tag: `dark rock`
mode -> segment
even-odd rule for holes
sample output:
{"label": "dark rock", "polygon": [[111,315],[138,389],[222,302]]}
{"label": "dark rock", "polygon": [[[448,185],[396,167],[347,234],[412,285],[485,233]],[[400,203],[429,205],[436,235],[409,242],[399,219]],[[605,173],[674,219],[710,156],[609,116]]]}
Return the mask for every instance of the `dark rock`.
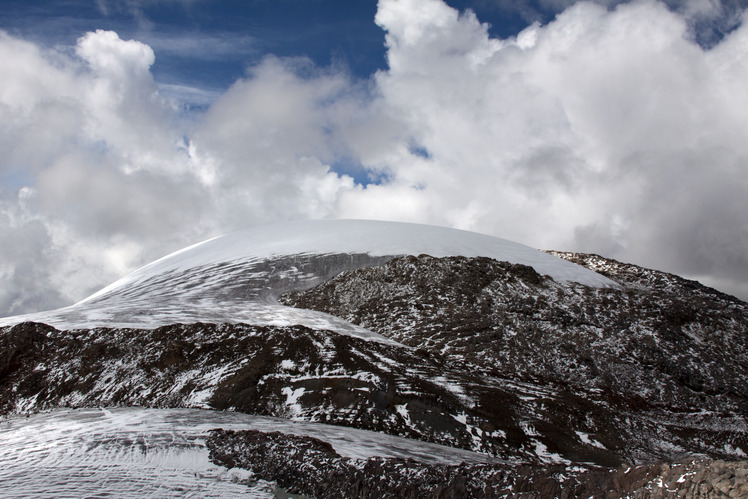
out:
{"label": "dark rock", "polygon": [[318,498],[414,498],[427,497],[451,499],[468,497],[477,499],[493,497],[536,498],[556,497],[560,498],[593,497],[605,498],[744,497],[748,490],[748,461],[723,462],[700,459],[669,463],[660,462],[612,469],[551,466],[508,465],[504,463],[439,465],[410,460],[377,457],[360,460],[341,457],[329,445],[317,439],[274,432],[214,430],[207,441],[211,461],[226,467],[240,467],[250,470],[259,478],[275,482],[290,491]]}
{"label": "dark rock", "polygon": [[[333,314],[425,352],[443,355],[451,362],[466,362],[471,370],[502,379],[510,378],[538,386],[545,386],[559,394],[574,393],[597,408],[606,407],[613,417],[593,409],[587,412],[584,425],[572,415],[585,403],[568,396],[560,411],[566,422],[547,414],[540,419],[553,420],[556,427],[589,434],[606,435],[609,443],[624,442],[626,460],[668,458],[668,454],[651,448],[654,441],[669,441],[685,450],[720,457],[729,457],[720,445],[693,446],[694,440],[682,437],[704,423],[701,413],[719,414],[708,424],[732,429],[745,428],[748,403],[748,307],[744,302],[676,276],[625,264],[593,255],[554,253],[619,281],[621,289],[595,289],[572,283],[559,283],[537,274],[533,269],[483,258],[400,258],[381,266],[345,272],[316,288],[283,296],[283,303]],[[744,429],[730,436],[744,450],[748,445]],[[562,444],[564,456],[574,456],[569,440],[559,437],[555,441]],[[646,434],[648,443],[630,445]]]}

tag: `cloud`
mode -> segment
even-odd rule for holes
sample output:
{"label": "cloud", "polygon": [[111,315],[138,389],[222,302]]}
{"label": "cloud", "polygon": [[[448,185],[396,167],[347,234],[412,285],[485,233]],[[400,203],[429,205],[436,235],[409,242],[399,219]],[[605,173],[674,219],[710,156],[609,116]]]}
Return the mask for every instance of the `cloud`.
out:
{"label": "cloud", "polygon": [[[306,58],[266,57],[198,113],[192,115],[179,99],[185,90],[156,83],[150,71],[157,55],[149,46],[102,30],[82,35],[74,51],[45,49],[0,32],[0,132],[0,232],[5,242],[0,254],[0,315],[51,307],[77,300],[136,267],[196,241],[247,226],[299,218],[354,217],[433,223],[480,231],[545,248],[587,251],[695,277],[748,298],[748,221],[748,143],[743,139],[748,122],[748,30],[744,22],[708,50],[693,39],[689,15],[662,3],[645,0],[608,7],[592,3],[573,3],[548,24],[532,24],[514,38],[496,39],[472,12],[459,13],[438,0],[380,0],[376,19],[386,39],[388,67],[365,81],[354,80],[342,66],[317,67]],[[352,179],[370,178],[365,187]]]}
{"label": "cloud", "polygon": [[144,33],[141,41],[145,42],[159,54],[165,54],[193,60],[214,61],[224,59],[228,60],[236,58],[238,54],[245,57],[257,57],[259,53],[258,45],[262,43],[255,36],[239,33],[208,33],[190,32],[189,34],[152,31]]}
{"label": "cloud", "polygon": [[[688,26],[687,36],[704,48],[710,48],[721,41],[723,37],[740,25],[745,3],[741,0],[663,0],[664,5],[684,19]],[[530,24],[535,22],[546,23],[554,19],[557,15],[577,3],[579,0],[477,0],[470,2],[478,11],[501,17],[502,20],[521,19]],[[588,0],[610,10],[631,0]],[[462,3],[457,0],[454,4]]]}
{"label": "cloud", "polygon": [[514,39],[495,40],[470,12],[460,16],[436,1],[381,0],[377,21],[387,32],[389,71],[378,74],[377,82],[388,107],[407,122],[409,135],[430,153],[427,162],[404,151],[396,170],[396,179],[427,186],[412,197],[429,197],[427,204],[439,207],[428,219],[499,234],[539,246],[595,251],[690,275],[735,277],[734,289],[748,277],[746,208],[748,150],[740,132],[745,129],[746,90],[740,87],[747,69],[746,28],[741,26],[708,51],[688,37],[688,19],[659,2],[647,1],[622,4],[611,10],[592,3],[575,3],[546,26],[532,25]]}
{"label": "cloud", "polygon": [[131,78],[136,81],[146,76],[150,68],[155,61],[155,54],[149,46],[135,40],[125,41],[121,40],[115,32],[102,30],[98,30],[94,32],[90,32],[79,39],[76,52],[84,60],[89,63],[92,69],[101,76],[126,82]]}
{"label": "cloud", "polygon": [[4,285],[0,288],[0,309],[9,315],[35,310],[53,309],[66,305],[66,300],[51,284],[52,279],[51,270],[56,262],[50,256],[51,239],[43,224],[37,221],[19,222],[10,219],[6,206],[2,206],[4,212],[0,217],[0,233],[3,243],[0,247],[0,277]]}
{"label": "cloud", "polygon": [[4,241],[12,241],[1,255],[0,280],[7,291],[0,299],[0,314],[19,313],[75,301],[138,266],[195,241],[246,226],[292,218],[332,216],[339,193],[356,189],[351,178],[331,171],[327,161],[346,148],[336,136],[339,127],[359,120],[350,116],[361,103],[359,92],[344,74],[315,68],[308,61],[268,58],[221,95],[204,115],[186,117],[180,104],[163,96],[150,71],[155,59],[152,48],[138,41],[120,39],[117,33],[99,30],[80,37],[72,58],[67,51],[49,51],[2,33],[0,39],[3,73],[9,75],[0,82],[0,180],[0,227]]}

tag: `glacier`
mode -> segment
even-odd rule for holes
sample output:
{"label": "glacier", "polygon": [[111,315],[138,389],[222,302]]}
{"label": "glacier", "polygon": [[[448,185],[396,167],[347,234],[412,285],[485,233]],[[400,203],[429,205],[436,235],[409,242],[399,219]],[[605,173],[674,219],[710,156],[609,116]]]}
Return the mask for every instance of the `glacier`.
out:
{"label": "glacier", "polygon": [[78,303],[62,309],[0,319],[0,326],[27,321],[42,322],[61,329],[84,329],[96,327],[121,327],[154,328],[168,324],[200,322],[218,323],[225,322],[275,326],[302,325],[384,342],[392,340],[332,316],[315,311],[296,309],[278,304],[277,297],[284,292],[307,289],[322,283],[342,271],[382,264],[396,257],[410,255],[485,257],[533,267],[540,275],[548,275],[559,282],[574,282],[597,288],[615,288],[619,285],[608,278],[578,265],[521,244],[492,236],[462,230],[419,224],[365,220],[334,220],[330,219],[283,223],[246,229],[205,241],[170,254],[129,274]]}
{"label": "glacier", "polygon": [[[545,252],[487,235],[425,225],[359,220],[320,220],[251,228],[195,244],[146,265],[69,308],[0,319],[0,404],[3,408],[0,433],[6,451],[0,458],[0,496],[110,494],[143,496],[272,497],[276,486],[297,487],[283,477],[298,441],[268,460],[254,430],[323,439],[354,464],[336,460],[331,469],[355,474],[367,467],[431,473],[440,484],[444,473],[476,473],[502,487],[518,483],[552,490],[599,490],[598,473],[619,480],[629,475],[616,465],[635,465],[647,475],[646,490],[663,481],[656,463],[707,457],[714,460],[714,485],[722,474],[720,460],[744,458],[746,446],[745,387],[747,304],[692,281],[593,255]],[[325,466],[314,471],[303,459],[297,462],[307,484],[324,482]],[[688,483],[673,475],[682,490],[702,486]]]}
{"label": "glacier", "polygon": [[227,469],[210,462],[205,440],[212,429],[280,431],[292,434],[327,439],[341,455],[358,459],[378,456],[410,458],[429,463],[469,462],[474,463],[492,462],[486,455],[367,431],[236,413],[194,409],[88,408],[60,410],[25,416],[13,416],[0,419],[0,438],[6,451],[0,454],[0,497],[30,498],[35,497],[77,498],[84,497],[122,497],[275,498],[275,484],[254,478],[251,472],[237,468]]}

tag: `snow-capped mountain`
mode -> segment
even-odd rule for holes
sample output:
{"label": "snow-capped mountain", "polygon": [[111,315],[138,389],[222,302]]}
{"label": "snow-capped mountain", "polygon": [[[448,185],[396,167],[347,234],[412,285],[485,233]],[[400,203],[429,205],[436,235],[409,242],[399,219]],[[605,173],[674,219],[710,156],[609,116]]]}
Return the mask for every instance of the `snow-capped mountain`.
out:
{"label": "snow-capped mountain", "polygon": [[[691,281],[592,255],[543,252],[502,239],[464,231],[421,225],[369,221],[327,220],[248,229],[197,244],[147,265],[70,308],[0,320],[0,411],[11,414],[61,407],[135,406],[215,409],[356,428],[465,449],[487,457],[494,471],[442,470],[451,477],[488,472],[500,491],[527,465],[534,475],[527,488],[549,479],[559,491],[570,485],[548,469],[561,469],[579,485],[589,469],[699,456],[720,459],[745,459],[748,443],[748,304]],[[262,478],[292,486],[278,468],[253,468],[236,454],[270,441],[218,433],[210,447],[221,463],[242,462]],[[324,454],[332,469],[351,471],[331,454]],[[293,441],[288,449],[313,445]]]}
{"label": "snow-capped mountain", "polygon": [[60,328],[121,327],[151,328],[181,322],[241,322],[259,325],[306,325],[310,327],[366,336],[370,333],[332,317],[313,312],[280,306],[275,299],[284,292],[310,288],[345,270],[381,264],[398,256],[428,254],[435,257],[454,256],[481,256],[527,265],[562,282],[574,281],[594,287],[616,287],[614,282],[590,270],[517,243],[486,235],[434,226],[362,220],[317,220],[253,228],[218,237],[173,253],[139,269],[73,306],[50,312],[0,319],[0,326],[27,320],[43,322]]}

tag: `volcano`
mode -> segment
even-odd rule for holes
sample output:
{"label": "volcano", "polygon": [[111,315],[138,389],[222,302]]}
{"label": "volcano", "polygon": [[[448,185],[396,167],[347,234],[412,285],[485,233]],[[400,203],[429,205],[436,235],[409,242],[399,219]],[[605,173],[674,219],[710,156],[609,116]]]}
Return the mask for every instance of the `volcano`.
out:
{"label": "volcano", "polygon": [[[313,497],[360,497],[365,489],[379,496],[503,496],[524,491],[541,496],[679,490],[737,490],[744,486],[748,439],[748,311],[743,301],[680,277],[588,254],[545,252],[491,236],[434,226],[355,220],[319,220],[253,228],[205,241],[157,260],[68,308],[0,320],[0,409],[12,420],[22,414],[53,410],[62,426],[68,409],[119,408],[150,410],[201,409],[206,414],[238,413],[280,420],[278,434],[233,425],[196,438],[217,467],[248,469],[250,480],[264,480]],[[340,455],[329,431],[364,431],[391,438],[374,453]],[[437,445],[443,458],[436,463],[415,451],[422,444]],[[297,436],[285,422],[303,422],[311,429]],[[393,452],[411,446],[412,453]]]}

